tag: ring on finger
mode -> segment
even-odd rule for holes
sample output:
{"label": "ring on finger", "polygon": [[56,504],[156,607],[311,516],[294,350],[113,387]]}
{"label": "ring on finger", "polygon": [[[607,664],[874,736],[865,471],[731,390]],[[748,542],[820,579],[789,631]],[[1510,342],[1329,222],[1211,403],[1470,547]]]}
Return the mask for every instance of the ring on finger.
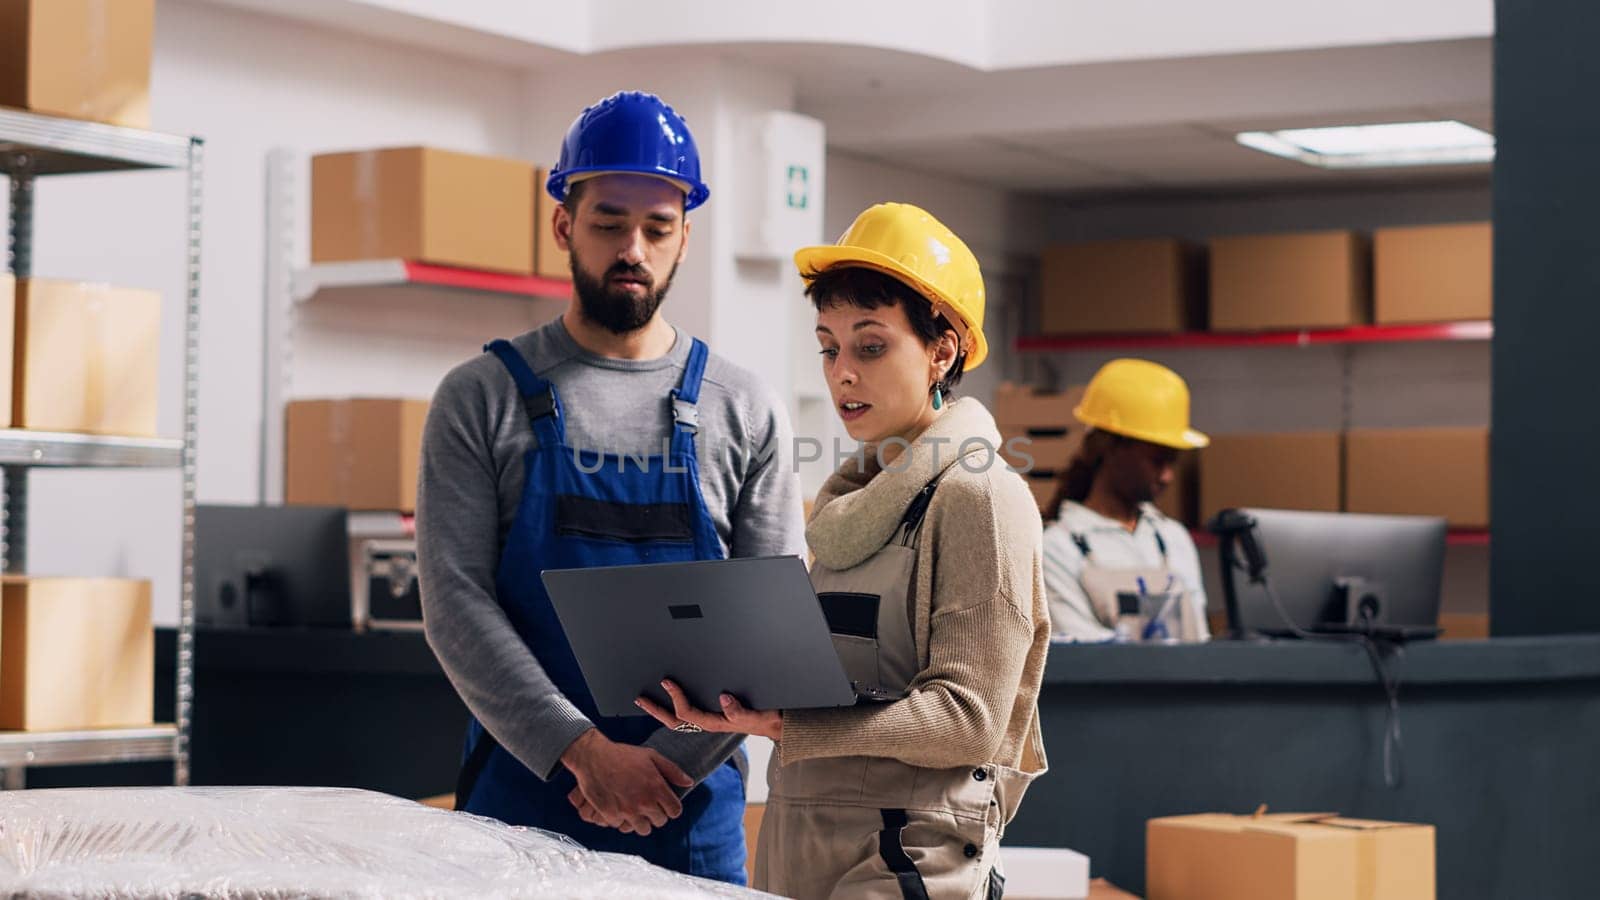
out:
{"label": "ring on finger", "polygon": [[696,734],[701,733],[705,730],[700,726],[694,723],[686,721],[680,721],[677,725],[673,726],[673,731],[678,733],[689,734]]}

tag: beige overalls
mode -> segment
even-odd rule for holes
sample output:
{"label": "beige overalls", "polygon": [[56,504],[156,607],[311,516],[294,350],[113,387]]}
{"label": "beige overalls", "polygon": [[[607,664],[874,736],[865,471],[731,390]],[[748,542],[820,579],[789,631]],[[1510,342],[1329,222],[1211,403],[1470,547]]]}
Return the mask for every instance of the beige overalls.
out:
{"label": "beige overalls", "polygon": [[1161,566],[1154,568],[1108,568],[1096,564],[1086,535],[1075,533],[1070,536],[1084,557],[1085,566],[1078,579],[1097,618],[1104,627],[1115,628],[1124,596],[1136,598],[1139,594],[1149,591],[1171,595],[1171,611],[1168,617],[1176,620],[1179,629],[1168,636],[1183,642],[1197,642],[1202,640],[1200,629],[1201,619],[1181,579],[1176,577],[1170,566],[1166,544],[1158,532],[1155,537],[1162,562]]}
{"label": "beige overalls", "polygon": [[[758,841],[754,887],[793,898],[998,898],[1005,879],[997,869],[999,840],[1034,775],[999,765],[936,771],[881,757],[851,757],[799,760],[782,766],[774,753],[768,769],[769,798]],[[861,702],[891,702],[902,697],[926,661],[919,660],[912,625],[911,602],[920,527],[936,482],[928,485],[909,506],[896,534],[879,552],[847,570],[833,570],[815,563],[810,576],[824,608],[841,660]]]}

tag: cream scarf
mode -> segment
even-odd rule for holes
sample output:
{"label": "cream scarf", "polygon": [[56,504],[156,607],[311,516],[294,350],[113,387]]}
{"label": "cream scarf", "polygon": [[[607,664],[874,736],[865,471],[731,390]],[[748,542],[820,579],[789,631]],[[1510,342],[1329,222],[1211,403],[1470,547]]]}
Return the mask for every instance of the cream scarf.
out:
{"label": "cream scarf", "polygon": [[865,446],[862,453],[845,461],[821,488],[805,536],[815,560],[832,569],[843,570],[863,562],[884,546],[894,535],[907,506],[929,482],[959,461],[973,470],[985,465],[1005,466],[1004,460],[997,455],[1002,442],[991,413],[974,398],[962,398],[955,401],[885,469],[879,466],[875,447]]}

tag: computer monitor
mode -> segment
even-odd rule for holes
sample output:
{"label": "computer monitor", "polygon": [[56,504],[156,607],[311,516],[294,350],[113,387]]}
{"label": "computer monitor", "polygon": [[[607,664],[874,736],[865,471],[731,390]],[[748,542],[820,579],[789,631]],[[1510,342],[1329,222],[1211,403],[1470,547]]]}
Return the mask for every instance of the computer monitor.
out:
{"label": "computer monitor", "polygon": [[[1224,589],[1232,594],[1230,626],[1235,636],[1292,633],[1295,628],[1315,632],[1362,632],[1406,638],[1436,635],[1447,527],[1441,518],[1244,509],[1232,521],[1254,525],[1223,537]],[[1265,579],[1275,591],[1284,609],[1280,614],[1264,587],[1248,576],[1249,560],[1242,541],[1248,538],[1255,540]],[[1286,613],[1293,626],[1283,620]]]}
{"label": "computer monitor", "polygon": [[196,622],[203,625],[229,627],[275,626],[352,627],[347,512],[344,507],[203,505],[196,508],[195,537],[195,578]]}

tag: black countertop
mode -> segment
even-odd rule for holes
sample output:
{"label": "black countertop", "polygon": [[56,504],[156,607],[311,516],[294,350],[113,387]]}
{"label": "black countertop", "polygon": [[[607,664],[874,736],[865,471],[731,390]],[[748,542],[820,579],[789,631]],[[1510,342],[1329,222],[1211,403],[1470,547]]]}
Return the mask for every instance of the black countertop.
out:
{"label": "black countertop", "polygon": [[[1052,645],[1045,673],[1045,684],[1345,685],[1370,684],[1374,676],[1364,649],[1350,643],[1282,640],[1258,642],[1215,641],[1199,645]],[[420,631],[355,631],[328,629],[201,629],[196,636],[196,659],[198,668],[212,670],[442,675],[437,661]],[[1396,670],[1406,684],[1499,684],[1600,679],[1600,634],[1459,641],[1428,641],[1409,644],[1395,656]],[[172,628],[158,629],[158,662],[172,658]]]}
{"label": "black countertop", "polygon": [[[1311,685],[1370,684],[1374,677],[1366,650],[1350,642],[1281,640],[1252,642],[1218,641],[1196,645],[1052,645],[1044,677],[1047,685],[1098,684],[1149,685],[1181,684],[1238,685]],[[1407,644],[1393,656],[1394,669],[1406,684],[1503,684],[1525,682],[1600,680],[1600,635],[1565,636],[1502,638],[1467,641],[1426,641]]]}
{"label": "black countertop", "polygon": [[[344,629],[309,629],[281,628],[229,629],[199,628],[195,638],[195,658],[197,670],[268,673],[277,672],[303,674],[332,673],[444,676],[421,631],[378,630],[361,632]],[[169,666],[175,655],[175,630],[165,626],[156,632],[156,657],[158,666]]]}

